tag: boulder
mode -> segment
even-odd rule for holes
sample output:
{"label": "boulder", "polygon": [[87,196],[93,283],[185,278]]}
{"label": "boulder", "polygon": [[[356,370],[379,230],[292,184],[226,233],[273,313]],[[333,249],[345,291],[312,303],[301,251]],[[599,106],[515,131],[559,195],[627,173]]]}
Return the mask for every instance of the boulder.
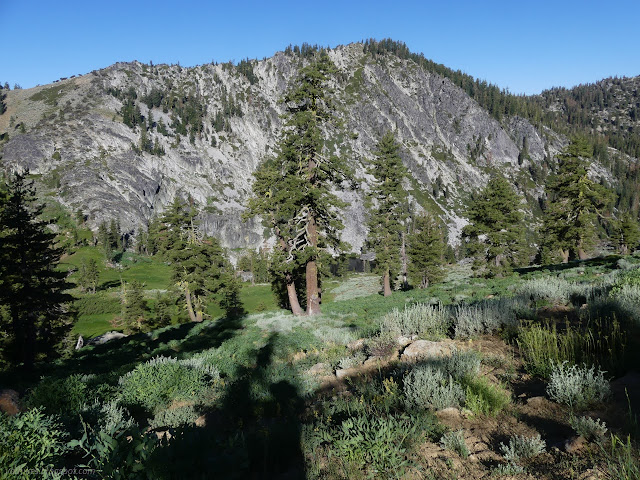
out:
{"label": "boulder", "polygon": [[417,340],[406,347],[402,355],[402,360],[409,361],[432,358],[447,356],[451,354],[452,352],[451,346],[442,342],[436,342],[425,340]]}
{"label": "boulder", "polygon": [[8,389],[0,390],[0,411],[1,411],[9,415],[14,415],[20,412],[19,401],[19,394],[14,390]]}

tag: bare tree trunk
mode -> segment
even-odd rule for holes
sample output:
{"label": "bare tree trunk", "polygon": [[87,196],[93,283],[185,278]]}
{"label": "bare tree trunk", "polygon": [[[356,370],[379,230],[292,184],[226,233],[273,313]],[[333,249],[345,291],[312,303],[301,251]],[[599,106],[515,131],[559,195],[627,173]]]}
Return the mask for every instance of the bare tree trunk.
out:
{"label": "bare tree trunk", "polygon": [[383,276],[383,295],[386,297],[391,295],[392,293],[390,283],[390,273],[388,269],[387,269]]}
{"label": "bare tree trunk", "polygon": [[577,252],[578,254],[578,258],[581,260],[585,260],[589,258],[587,253],[582,249],[584,248],[579,247]]}
{"label": "bare tree trunk", "polygon": [[568,263],[569,257],[569,253],[570,253],[568,249],[567,250],[561,249],[560,251],[562,259],[562,263],[564,264]]}
{"label": "bare tree trunk", "polygon": [[402,232],[402,240],[401,253],[402,267],[403,285],[403,289],[406,290],[408,289],[407,268],[406,242],[406,237],[404,229]]}
{"label": "bare tree trunk", "polygon": [[[191,296],[188,284],[187,282],[184,282],[185,301],[186,303],[187,310],[191,321],[194,322],[198,322],[198,320],[196,316],[193,308]],[[202,321],[202,319],[199,320]]]}
{"label": "bare tree trunk", "polygon": [[304,315],[304,312],[299,303],[297,295],[294,281],[291,274],[287,274],[286,279],[286,285],[288,298],[291,310],[293,315],[300,316]]}

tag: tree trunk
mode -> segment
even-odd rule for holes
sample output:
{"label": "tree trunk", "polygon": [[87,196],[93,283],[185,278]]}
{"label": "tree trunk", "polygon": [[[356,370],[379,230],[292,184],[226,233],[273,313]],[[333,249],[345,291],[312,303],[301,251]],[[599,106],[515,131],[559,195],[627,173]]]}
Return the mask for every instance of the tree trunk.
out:
{"label": "tree trunk", "polygon": [[569,259],[569,253],[570,253],[568,249],[567,250],[561,249],[560,251],[562,259],[562,263],[564,264],[568,263]]}
{"label": "tree trunk", "polygon": [[387,269],[383,276],[383,295],[386,297],[391,295],[392,291],[391,292],[390,279],[390,273],[388,269]]}
{"label": "tree trunk", "polygon": [[297,295],[294,281],[291,274],[286,274],[286,284],[287,292],[289,303],[292,313],[297,316],[303,316],[304,312],[299,303]]}
{"label": "tree trunk", "polygon": [[[314,255],[307,261],[306,268],[307,310],[307,315],[312,316],[320,313],[320,294],[318,286],[318,273],[316,257],[314,251]],[[315,216],[312,211],[309,211],[307,219],[307,231],[311,248],[316,249],[318,244],[318,239],[317,226]]]}
{"label": "tree trunk", "polygon": [[588,257],[587,253],[582,249],[584,248],[579,247],[577,250],[577,252],[579,260],[584,260],[588,259]]}
{"label": "tree trunk", "polygon": [[405,231],[403,229],[402,234],[402,241],[401,252],[402,266],[403,286],[403,290],[408,290],[407,267],[406,243]]}
{"label": "tree trunk", "polygon": [[190,291],[189,292],[189,287],[187,282],[185,282],[184,286],[185,296],[185,300],[188,313],[191,321],[194,322],[198,322],[198,320],[195,314],[192,303]]}

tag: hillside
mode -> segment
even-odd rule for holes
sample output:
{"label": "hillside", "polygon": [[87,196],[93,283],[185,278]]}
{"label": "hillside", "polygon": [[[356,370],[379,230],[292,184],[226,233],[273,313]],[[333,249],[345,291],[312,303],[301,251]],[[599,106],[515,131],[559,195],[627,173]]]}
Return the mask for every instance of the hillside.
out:
{"label": "hillside", "polygon": [[[260,245],[268,235],[256,219],[243,224],[239,217],[250,191],[253,170],[271,152],[281,125],[281,97],[298,66],[314,51],[314,47],[290,48],[267,59],[183,68],[178,65],[148,65],[137,62],[116,64],[101,70],[32,89],[6,91],[6,112],[0,116],[1,160],[4,169],[29,168],[52,198],[74,212],[80,211],[94,230],[102,222],[117,218],[124,233],[136,235],[177,195],[194,198],[203,208],[203,229],[221,239],[225,247],[238,248]],[[555,155],[568,143],[565,135],[576,132],[562,119],[549,120],[549,113],[573,106],[573,92],[550,91],[537,98],[515,97],[487,84],[432,63],[401,48],[402,44],[388,41],[359,43],[337,47],[328,53],[338,69],[332,86],[344,128],[329,139],[328,149],[349,157],[361,181],[358,189],[338,193],[349,205],[343,213],[346,226],[342,237],[358,252],[365,240],[363,194],[367,189],[366,163],[376,142],[386,130],[395,129],[403,147],[402,157],[412,176],[407,187],[415,203],[437,214],[449,229],[449,242],[457,243],[470,194],[482,187],[495,171],[505,174],[525,198],[529,224],[535,221],[546,173],[553,169]],[[611,133],[614,114],[616,126],[630,128],[615,112],[626,111],[629,121],[637,121],[634,110],[622,106],[622,97],[616,94],[618,109],[613,113],[612,94],[605,98],[607,107],[596,111],[587,104],[591,117],[602,118],[600,132]],[[619,163],[593,164],[592,174],[615,186],[630,164],[627,156],[604,146],[604,150]],[[630,105],[634,95],[628,81],[613,83],[629,94],[623,100]],[[618,164],[617,178],[607,169]],[[625,136],[636,139],[634,130]]]}

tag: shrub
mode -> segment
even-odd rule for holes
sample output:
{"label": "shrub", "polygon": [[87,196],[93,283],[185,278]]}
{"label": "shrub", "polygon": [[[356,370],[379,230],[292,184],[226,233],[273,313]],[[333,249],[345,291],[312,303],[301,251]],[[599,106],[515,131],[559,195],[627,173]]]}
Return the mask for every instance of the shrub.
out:
{"label": "shrub", "polygon": [[137,366],[134,370],[121,377],[119,381],[122,401],[126,404],[138,406],[150,412],[154,412],[165,407],[173,400],[190,400],[195,398],[206,389],[210,376],[203,370],[189,365],[189,361],[183,362],[167,357],[157,357]]}
{"label": "shrub", "polygon": [[[0,471],[5,479],[34,479],[32,472],[34,470],[41,472],[59,466],[64,455],[68,450],[65,439],[67,435],[55,417],[44,414],[41,408],[35,408],[9,417],[0,411]],[[54,475],[53,478],[61,478]]]}
{"label": "shrub", "polygon": [[461,386],[453,380],[451,375],[446,376],[441,370],[428,365],[423,365],[415,368],[404,377],[404,384],[405,402],[408,408],[416,408],[420,409],[431,408],[438,410],[449,407],[458,407],[464,400],[465,395]]}
{"label": "shrub", "polygon": [[465,406],[476,415],[496,415],[509,405],[511,398],[510,393],[499,387],[491,384],[485,377],[470,378],[466,381]]}
{"label": "shrub", "polygon": [[598,419],[595,420],[590,417],[572,417],[569,423],[577,434],[589,441],[593,441],[601,439],[606,435],[607,431],[606,424]]}
{"label": "shrub", "polygon": [[461,457],[466,458],[469,456],[469,451],[466,445],[464,437],[464,430],[460,429],[462,430],[456,431],[450,431],[445,433],[442,437],[440,441],[441,444],[444,449],[452,451],[458,453]]}
{"label": "shrub", "polygon": [[456,338],[469,338],[488,333],[492,333],[503,327],[516,325],[518,315],[523,315],[523,312],[528,309],[528,302],[522,297],[515,297],[511,298],[503,298],[487,300],[471,305],[464,304],[457,306],[454,313],[455,317],[454,322],[454,330]]}
{"label": "shrub", "polygon": [[392,336],[388,335],[379,335],[372,338],[367,341],[366,346],[366,350],[371,356],[378,357],[387,357],[396,351],[398,346],[396,340]]}
{"label": "shrub", "polygon": [[640,477],[640,469],[637,459],[637,453],[633,447],[629,435],[625,441],[615,435],[611,435],[610,449],[606,449],[601,444],[600,448],[604,458],[606,471],[609,479],[624,480],[638,480]]}
{"label": "shrub", "polygon": [[360,351],[349,357],[343,357],[338,361],[337,368],[342,369],[347,369],[355,367],[363,364],[366,359],[366,353]]}
{"label": "shrub", "polygon": [[423,304],[417,304],[406,307],[402,310],[394,309],[382,317],[381,324],[381,333],[397,336],[411,336],[413,335],[435,337],[439,338],[446,335],[449,325],[449,317],[447,312],[440,303],[434,306]]}
{"label": "shrub", "polygon": [[360,468],[369,467],[374,478],[402,476],[405,468],[410,464],[406,457],[406,452],[412,438],[416,433],[416,426],[410,417],[400,416],[379,417],[366,415],[345,419],[336,432],[331,435],[331,447],[330,455],[335,455],[348,462],[356,464]]}
{"label": "shrub", "polygon": [[192,405],[185,406],[159,411],[149,423],[151,428],[170,427],[179,427],[183,425],[193,424],[199,416],[199,414]]}
{"label": "shrub", "polygon": [[27,400],[28,405],[34,407],[42,406],[49,413],[75,414],[81,410],[83,405],[87,399],[87,390],[86,377],[76,374],[63,379],[44,378],[29,394]]}
{"label": "shrub", "polygon": [[521,460],[532,458],[545,451],[546,444],[539,434],[532,437],[519,436],[519,435],[511,437],[508,445],[500,444],[500,449],[504,457],[508,462],[516,464]]}
{"label": "shrub", "polygon": [[476,376],[480,370],[481,359],[479,354],[472,350],[460,350],[456,348],[453,351],[451,355],[442,359],[441,363],[443,370],[457,380],[461,380],[465,378]]}
{"label": "shrub", "polygon": [[594,367],[588,368],[585,366],[568,365],[567,361],[562,363],[554,365],[547,388],[547,392],[551,399],[557,402],[568,405],[573,409],[582,409],[603,401],[610,395],[610,386],[608,381],[604,377],[604,372],[599,370],[596,372]]}

